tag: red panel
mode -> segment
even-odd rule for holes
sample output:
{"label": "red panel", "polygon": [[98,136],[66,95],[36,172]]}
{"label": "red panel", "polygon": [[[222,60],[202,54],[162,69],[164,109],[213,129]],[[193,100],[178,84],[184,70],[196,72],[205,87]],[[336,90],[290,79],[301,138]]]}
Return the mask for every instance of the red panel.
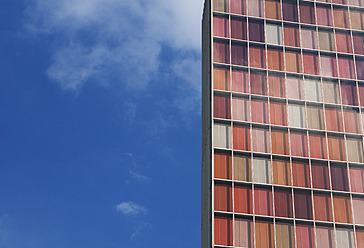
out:
{"label": "red panel", "polygon": [[315,246],[314,234],[314,230],[313,226],[308,225],[304,225],[298,224],[296,227],[297,248],[314,248]]}
{"label": "red panel", "polygon": [[214,236],[215,244],[218,245],[232,246],[233,244],[233,226],[232,219],[227,217],[217,216],[215,216],[214,225]]}
{"label": "red panel", "polygon": [[232,192],[231,187],[230,185],[222,184],[215,184],[214,189],[214,200],[215,210],[218,211],[232,211]]}
{"label": "red panel", "polygon": [[272,192],[270,189],[260,188],[255,188],[254,191],[254,198],[255,214],[260,215],[266,215],[271,216],[273,215],[272,206]]}
{"label": "red panel", "polygon": [[242,126],[235,126],[237,125],[233,126],[233,148],[239,150],[243,150],[250,151],[250,128]]}
{"label": "red panel", "polygon": [[310,154],[312,158],[317,158],[326,159],[327,157],[326,139],[325,136],[322,135],[310,134]]}
{"label": "red panel", "polygon": [[251,187],[245,186],[235,186],[234,189],[234,211],[240,213],[252,214],[252,191]]}
{"label": "red panel", "polygon": [[217,95],[214,95],[214,116],[215,118],[219,118],[230,119],[231,117],[231,110],[230,97]]}
{"label": "red panel", "polygon": [[214,155],[214,177],[217,178],[227,179],[231,179],[232,174],[231,169],[231,157],[229,154],[225,154],[221,153],[222,154],[216,153]]}

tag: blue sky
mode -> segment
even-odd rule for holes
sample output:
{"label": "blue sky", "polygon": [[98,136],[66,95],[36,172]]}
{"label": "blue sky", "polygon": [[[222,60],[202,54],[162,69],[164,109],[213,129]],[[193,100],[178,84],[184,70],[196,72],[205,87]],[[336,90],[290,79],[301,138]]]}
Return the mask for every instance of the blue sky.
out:
{"label": "blue sky", "polygon": [[200,26],[203,0],[26,0],[4,0],[0,13],[0,248],[66,248],[200,247],[200,199],[201,123]]}

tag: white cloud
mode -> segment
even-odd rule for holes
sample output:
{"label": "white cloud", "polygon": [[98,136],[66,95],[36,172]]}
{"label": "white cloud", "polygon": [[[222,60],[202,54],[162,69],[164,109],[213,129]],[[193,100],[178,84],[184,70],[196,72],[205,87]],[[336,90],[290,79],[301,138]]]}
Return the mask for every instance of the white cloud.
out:
{"label": "white cloud", "polygon": [[178,53],[192,52],[199,58],[200,42],[200,33],[202,6],[202,0],[156,0],[152,1],[140,0],[32,0],[26,12],[27,21],[25,26],[29,33],[36,36],[53,36],[57,38],[53,45],[54,49],[51,53],[51,64],[47,70],[47,74],[50,79],[58,83],[63,89],[75,92],[79,91],[85,83],[91,82],[105,85],[117,82],[130,89],[145,89],[152,78],[159,72],[160,56],[163,46],[167,45]]}
{"label": "white cloud", "polygon": [[148,180],[152,179],[146,176],[136,172],[132,170],[129,170],[129,173],[132,177],[141,182],[144,181],[150,181]]}
{"label": "white cloud", "polygon": [[143,206],[137,204],[133,202],[122,202],[116,206],[116,210],[121,213],[128,216],[136,216],[140,214],[145,214],[147,213],[147,209]]}

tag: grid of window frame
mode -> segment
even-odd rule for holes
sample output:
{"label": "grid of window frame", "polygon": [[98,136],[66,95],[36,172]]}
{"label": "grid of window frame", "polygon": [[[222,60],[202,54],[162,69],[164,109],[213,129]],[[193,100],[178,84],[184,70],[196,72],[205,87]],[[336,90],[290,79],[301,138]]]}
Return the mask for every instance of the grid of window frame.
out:
{"label": "grid of window frame", "polygon": [[322,247],[330,242],[336,247],[364,247],[364,216],[358,209],[364,209],[364,157],[363,148],[364,126],[364,26],[356,21],[364,18],[364,0],[320,0],[315,1],[299,0],[212,0],[213,66],[213,94],[214,186],[217,190],[213,190],[214,212],[214,247]]}

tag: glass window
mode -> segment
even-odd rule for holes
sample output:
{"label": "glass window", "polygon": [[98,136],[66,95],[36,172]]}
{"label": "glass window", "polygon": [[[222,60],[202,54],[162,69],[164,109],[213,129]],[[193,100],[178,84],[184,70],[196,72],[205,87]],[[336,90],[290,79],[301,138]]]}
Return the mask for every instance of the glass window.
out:
{"label": "glass window", "polygon": [[252,120],[253,122],[264,123],[268,124],[269,120],[268,111],[268,102],[263,100],[253,99],[251,101],[251,109]]}
{"label": "glass window", "polygon": [[337,77],[337,70],[336,57],[334,56],[321,55],[320,59],[321,61],[321,73],[323,76],[336,77]]}
{"label": "glass window", "polygon": [[323,81],[324,101],[328,103],[333,103],[337,104],[340,103],[338,82],[336,82],[325,80],[323,80]]}
{"label": "glass window", "polygon": [[256,248],[273,248],[274,246],[274,226],[273,222],[261,221],[256,221],[255,224],[255,236]]}
{"label": "glass window", "polygon": [[[364,0],[349,0],[349,5],[358,6],[364,6]],[[363,243],[364,245],[364,242]]]}
{"label": "glass window", "polygon": [[351,37],[350,33],[343,32],[339,31],[334,32],[336,33],[337,51],[339,52],[348,53],[352,53]]}
{"label": "glass window", "polygon": [[215,216],[214,221],[214,241],[216,245],[220,245],[231,246],[233,245],[233,225],[232,218],[223,216]]}
{"label": "glass window", "polygon": [[298,16],[297,5],[296,1],[285,0],[284,2],[283,0],[283,8],[282,6],[283,14],[283,20],[287,21],[298,22]]}
{"label": "glass window", "polygon": [[297,26],[289,25],[284,25],[284,42],[286,46],[289,46],[300,47],[300,45],[299,30]]}
{"label": "glass window", "polygon": [[329,194],[320,193],[314,192],[314,197],[315,215],[315,219],[319,221],[332,221],[332,208],[331,195]]}
{"label": "glass window", "polygon": [[336,233],[337,247],[355,247],[354,239],[353,234],[353,230],[349,229],[337,228],[336,231]]}
{"label": "glass window", "polygon": [[232,17],[231,20],[231,38],[235,39],[246,40],[247,38],[247,23],[245,19],[235,18]]}
{"label": "glass window", "polygon": [[348,161],[353,162],[363,163],[363,146],[362,139],[354,138],[349,138],[348,136],[346,140],[347,144],[347,149],[348,157]]}
{"label": "glass window", "polygon": [[312,129],[317,129],[324,130],[324,126],[323,111],[322,106],[312,105],[308,105],[307,108],[307,113],[308,127]]}
{"label": "glass window", "polygon": [[252,168],[253,168],[252,172],[253,182],[260,183],[266,183],[268,184],[272,182],[271,177],[271,164],[270,159],[269,159],[254,157],[252,161]]}
{"label": "glass window", "polygon": [[349,18],[347,9],[336,7],[335,6],[333,10],[334,18],[335,27],[345,28],[349,28]]}
{"label": "glass window", "polygon": [[276,246],[279,247],[295,247],[295,244],[294,239],[295,241],[294,234],[294,228],[293,224],[289,223],[284,223],[276,222]]}
{"label": "glass window", "polygon": [[223,63],[230,63],[229,50],[229,46],[228,42],[218,40],[214,40],[213,46],[214,62]]}
{"label": "glass window", "polygon": [[249,93],[249,77],[248,72],[243,70],[239,70],[233,69],[232,72],[232,91],[236,92],[245,93]]}
{"label": "glass window", "polygon": [[319,37],[319,41],[320,49],[323,50],[331,51],[335,51],[335,46],[334,35],[332,31],[328,31],[320,30],[318,32]]}
{"label": "glass window", "polygon": [[328,136],[328,144],[330,160],[335,160],[346,161],[345,146],[344,142],[344,138],[341,136],[330,136],[332,135]]}
{"label": "glass window", "polygon": [[364,85],[360,84],[359,83],[358,88],[359,94],[360,104],[363,108],[364,105]]}
{"label": "glass window", "polygon": [[251,71],[250,77],[250,81],[251,93],[254,94],[263,95],[267,95],[267,80],[266,73],[264,72]]}
{"label": "glass window", "polygon": [[299,187],[306,187],[306,188],[310,187],[310,173],[309,164],[306,162],[298,161],[294,161],[293,160],[292,165],[293,185]]}
{"label": "glass window", "polygon": [[[285,80],[283,75],[273,73],[269,72],[268,78],[269,84],[269,95],[271,96],[284,98],[286,93]],[[364,90],[363,92],[363,97],[364,95]],[[364,99],[363,101],[363,106],[364,104]],[[268,53],[269,55],[269,51],[268,49]],[[269,59],[268,62],[269,64]]]}
{"label": "glass window", "polygon": [[243,181],[251,181],[252,176],[251,165],[251,158],[247,156],[242,156],[234,155],[233,159],[234,175],[234,180]]}
{"label": "glass window", "polygon": [[305,109],[304,105],[299,104],[295,104],[289,103],[288,106],[288,124],[293,127],[298,127],[305,128],[306,126],[306,122]]}
{"label": "glass window", "polygon": [[214,16],[213,19],[213,36],[226,37],[228,38],[229,36],[229,19],[226,17],[218,16]]}
{"label": "glass window", "polygon": [[330,189],[329,171],[327,163],[321,162],[317,162],[315,161],[311,163],[312,179],[313,186],[314,188],[325,189]]}
{"label": "glass window", "polygon": [[264,68],[266,67],[266,59],[265,50],[263,46],[255,46],[251,45],[249,48],[250,56],[250,65],[251,67]]}
{"label": "glass window", "polygon": [[335,247],[334,230],[332,227],[317,226],[316,229],[316,233],[317,247],[324,248],[330,248]]}
{"label": "glass window", "polygon": [[326,124],[326,129],[329,131],[334,131],[343,132],[343,126],[341,109],[340,108],[330,107],[326,107],[325,105]]}
{"label": "glass window", "polygon": [[282,26],[277,24],[266,23],[266,29],[267,41],[265,42],[278,45],[282,45]]}
{"label": "glass window", "polygon": [[267,188],[254,187],[254,202],[255,214],[260,215],[272,216],[273,215],[272,198],[272,190]]}
{"label": "glass window", "polygon": [[315,13],[315,12],[313,4],[306,3],[302,3],[301,5],[300,3],[300,22],[302,23],[315,24],[315,18],[316,20]]}
{"label": "glass window", "polygon": [[339,165],[330,165],[331,173],[332,188],[333,190],[344,191],[348,191],[349,189],[348,180],[348,176],[346,164],[343,164]]}
{"label": "glass window", "polygon": [[364,206],[364,198],[353,197],[353,205],[355,225],[356,224],[364,225],[364,210],[363,212]]}
{"label": "glass window", "polygon": [[230,98],[229,96],[214,94],[214,118],[219,118],[230,119],[230,108],[231,110],[230,103]]}
{"label": "glass window", "polygon": [[264,5],[262,0],[247,0],[248,4],[248,15],[250,16],[263,17],[263,13],[264,13],[263,9],[263,5]]}
{"label": "glass window", "polygon": [[295,213],[295,218],[304,219],[312,219],[313,214],[312,209],[311,195],[310,191],[296,190],[294,190]]}
{"label": "glass window", "polygon": [[338,57],[339,71],[341,79],[342,78],[351,79],[355,79],[354,68],[353,60],[352,57]]}
{"label": "glass window", "polygon": [[214,89],[217,90],[230,91],[230,70],[226,68],[224,68],[214,67],[213,72],[213,77],[214,81],[213,86],[214,84]]}
{"label": "glass window", "polygon": [[303,82],[302,78],[294,77],[287,77],[287,92],[288,98],[294,99],[303,100],[304,96],[303,89]]}
{"label": "glass window", "polygon": [[264,29],[264,23],[261,21],[249,21],[249,40],[252,41],[261,42],[265,42]]}
{"label": "glass window", "polygon": [[258,152],[266,153],[270,153],[270,136],[269,129],[253,127],[252,130],[252,131],[253,151]]}
{"label": "glass window", "polygon": [[270,101],[270,112],[271,124],[276,125],[286,126],[287,124],[287,115],[286,104],[287,103],[283,102]]}
{"label": "glass window", "polygon": [[351,23],[352,29],[363,30],[364,30],[364,12],[362,10],[350,9],[350,13]]}
{"label": "glass window", "polygon": [[326,5],[322,6],[321,5],[317,5],[316,9],[317,13],[317,24],[319,25],[328,26],[332,26],[332,14],[330,5]]}
{"label": "glass window", "polygon": [[354,192],[360,193],[364,193],[364,168],[362,167],[358,167],[350,166],[349,172],[350,170],[350,175],[351,191]]}
{"label": "glass window", "polygon": [[360,133],[361,131],[360,126],[360,122],[359,109],[355,108],[349,108],[347,107],[343,109],[345,128],[345,132],[354,133]]}
{"label": "glass window", "polygon": [[250,151],[250,128],[245,126],[241,126],[235,125],[233,127],[233,148],[237,150],[243,150]]}
{"label": "glass window", "polygon": [[321,82],[318,80],[310,79],[306,79],[304,80],[305,90],[305,99],[308,101],[313,101],[320,102],[322,101],[321,86]]}
{"label": "glass window", "polygon": [[214,139],[214,147],[221,148],[225,148],[229,149],[231,146],[231,128],[230,126],[225,124],[215,123],[214,126],[214,135],[213,133]]}
{"label": "glass window", "polygon": [[296,224],[296,230],[297,244],[297,248],[304,248],[311,247],[315,247],[314,230],[313,226],[311,225]]}
{"label": "glass window", "polygon": [[231,13],[236,14],[245,15],[246,13],[246,4],[245,0],[230,0],[230,3]]}
{"label": "glass window", "polygon": [[225,12],[229,12],[229,0],[214,0],[213,3],[213,10],[216,11]]}
{"label": "glass window", "polygon": [[304,132],[296,132],[292,131],[290,132],[291,148],[291,155],[294,156],[304,157],[308,157],[307,134]]}
{"label": "glass window", "polygon": [[318,57],[317,53],[305,52],[303,54],[303,61],[304,73],[306,74],[317,75],[319,74],[319,70]]}
{"label": "glass window", "polygon": [[226,179],[231,179],[231,156],[230,154],[222,153],[215,153],[214,156],[214,176],[215,178]]}
{"label": "glass window", "polygon": [[243,121],[249,121],[250,119],[250,104],[249,99],[245,98],[237,97],[233,97],[232,102],[232,116],[234,120]]}
{"label": "glass window", "polygon": [[242,98],[234,97],[232,101],[233,117],[234,120],[244,121],[248,121],[250,116],[249,115],[250,107],[249,100],[245,98]]}
{"label": "glass window", "polygon": [[285,54],[286,66],[286,71],[289,72],[293,72],[300,73],[302,72],[302,68],[301,53],[298,51],[296,51],[286,50]]}
{"label": "glass window", "polygon": [[[334,210],[335,220],[336,222],[345,223],[352,223],[352,214],[351,209],[350,198],[346,196],[336,195],[334,195],[333,198]],[[342,246],[345,247],[347,246]]]}
{"label": "glass window", "polygon": [[364,59],[357,57],[356,58],[356,63],[357,79],[360,80],[364,80],[364,69],[363,71],[364,65]]}
{"label": "glass window", "polygon": [[283,71],[284,67],[283,56],[283,49],[278,49],[268,48],[268,68],[272,70],[276,70]]}
{"label": "glass window", "polygon": [[290,162],[285,160],[273,159],[273,182],[274,184],[290,186],[291,184],[291,173]]}
{"label": "glass window", "polygon": [[312,133],[309,134],[310,150],[310,154],[311,158],[327,159],[327,155],[326,140],[325,135],[324,135]]}
{"label": "glass window", "polygon": [[232,211],[232,189],[230,184],[216,183],[215,181],[214,190],[214,210],[219,211]]}
{"label": "glass window", "polygon": [[277,154],[288,155],[289,153],[288,137],[288,133],[287,131],[279,130],[272,130],[271,134],[272,146],[272,153]]}
{"label": "glass window", "polygon": [[317,49],[317,37],[316,30],[314,29],[305,28],[301,28],[301,29],[302,47],[305,48],[313,49]]}
{"label": "glass window", "polygon": [[280,1],[276,0],[266,0],[265,3],[265,17],[271,19],[276,19],[281,20],[281,10]]}
{"label": "glass window", "polygon": [[275,188],[274,192],[275,202],[274,200],[275,208],[275,216],[279,217],[283,217],[292,218],[293,216],[292,211],[292,195],[291,190],[281,189],[277,189]]}
{"label": "glass window", "polygon": [[357,106],[358,104],[357,88],[355,83],[341,83],[341,90],[342,100],[342,104],[348,105],[352,105]]}
{"label": "glass window", "polygon": [[234,222],[235,228],[235,246],[242,247],[246,247],[250,248],[253,247],[254,242],[253,238],[254,234],[254,228],[253,223],[251,220],[239,218],[235,218]]}
{"label": "glass window", "polygon": [[354,33],[353,36],[353,41],[355,53],[358,54],[364,55],[364,34],[362,33]]}
{"label": "glass window", "polygon": [[252,190],[251,186],[235,185],[234,188],[234,211],[238,213],[252,214],[253,213],[252,198]]}
{"label": "glass window", "polygon": [[[248,62],[247,55],[247,45],[244,43],[232,43],[231,48],[231,52],[232,56],[231,61],[232,64],[237,65],[247,66]],[[227,63],[229,63],[228,61]]]}

